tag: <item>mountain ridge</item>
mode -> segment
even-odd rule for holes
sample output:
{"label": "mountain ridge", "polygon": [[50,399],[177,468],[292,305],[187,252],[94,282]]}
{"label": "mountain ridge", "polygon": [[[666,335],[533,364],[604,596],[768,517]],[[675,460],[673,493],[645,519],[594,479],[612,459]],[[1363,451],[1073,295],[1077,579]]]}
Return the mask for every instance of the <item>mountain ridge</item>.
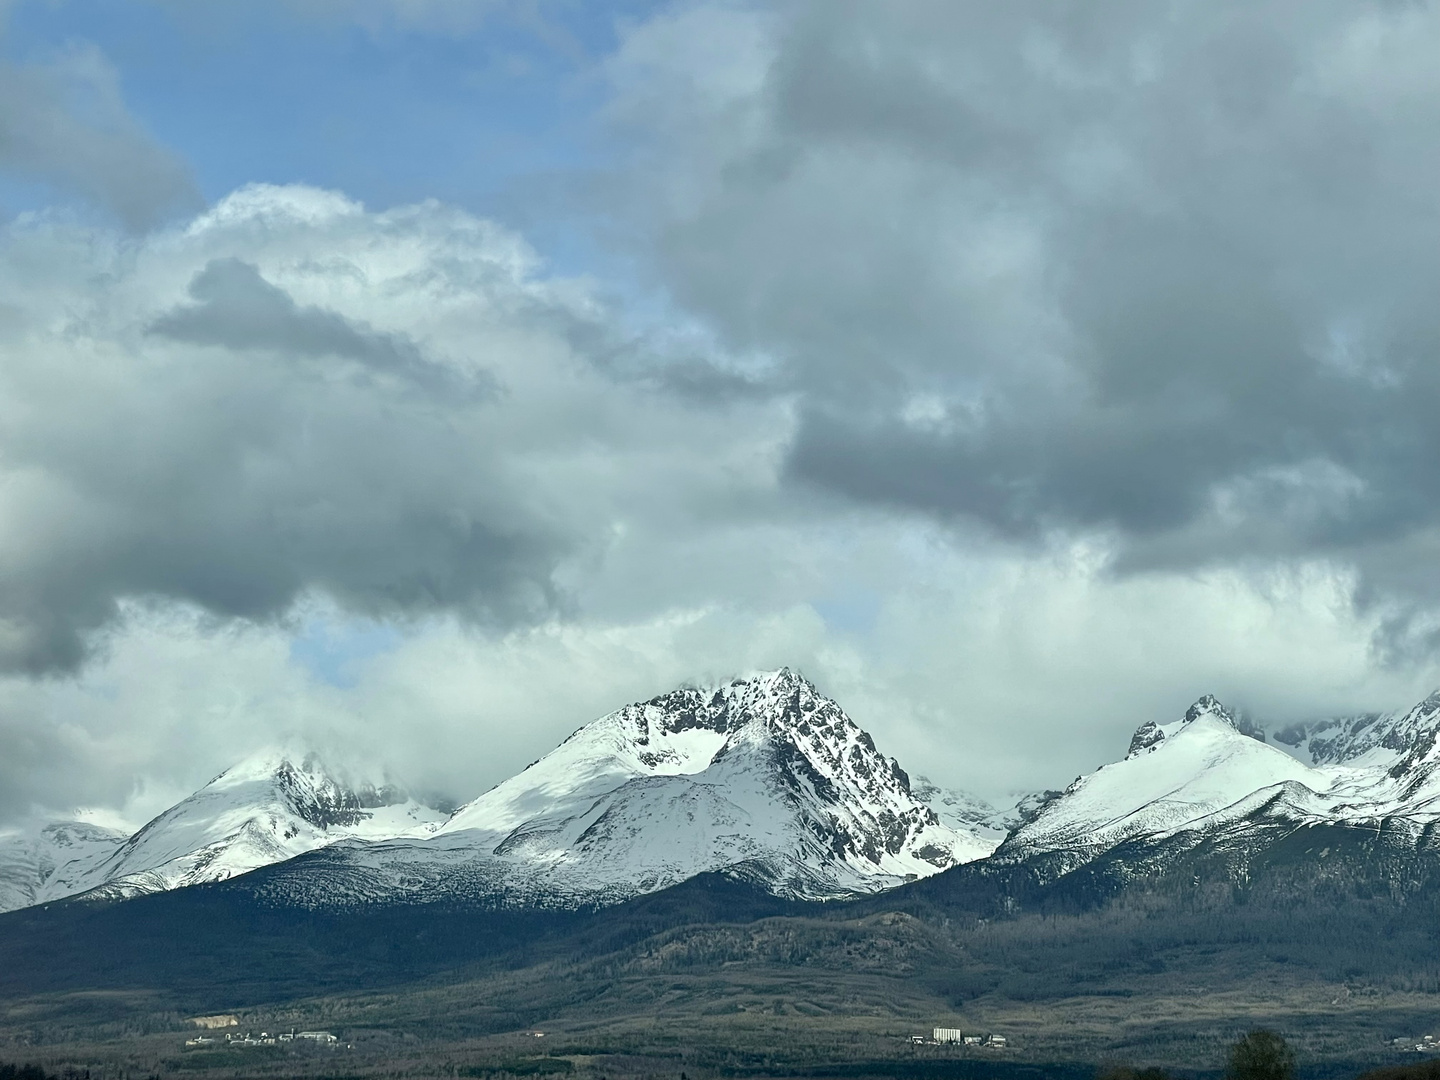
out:
{"label": "mountain ridge", "polygon": [[[1380,830],[1409,837],[1417,847],[1440,820],[1440,695],[1440,691],[1407,710],[1342,719],[1278,732],[1273,743],[1262,738],[1211,695],[1202,696],[1177,722],[1141,724],[1132,738],[1125,757],[1085,775],[1043,803],[1004,840],[991,860],[1000,865],[1032,864],[1041,876],[1054,880],[1124,849],[1144,873],[1192,848],[1241,829],[1246,834],[1249,863],[1296,829],[1327,827]],[[1111,869],[1124,878],[1123,860]]]}
{"label": "mountain ridge", "polygon": [[[706,687],[684,687],[617,710],[580,727],[543,758],[446,816],[428,809],[394,785],[343,780],[303,746],[264,750],[223,772],[119,844],[18,898],[36,903],[76,894],[110,900],[225,879],[324,848],[331,854],[303,865],[324,866],[333,880],[288,884],[295,903],[378,902],[401,896],[461,897],[500,904],[606,904],[667,887],[700,873],[723,870],[764,882],[779,895],[829,899],[887,888],[991,853],[1002,834],[990,823],[942,820],[933,807],[912,792],[909,776],[839,706],[798,673],[784,667]],[[978,809],[971,797],[952,797],[931,785],[926,790]]]}
{"label": "mountain ridge", "polygon": [[[112,843],[91,844],[30,885],[28,903],[42,903],[80,894],[95,899],[119,899],[230,878],[347,838],[392,836],[437,825],[445,816],[418,803],[393,784],[343,781],[331,772],[314,752],[291,744],[264,748],[227,769],[128,836],[110,829]],[[36,830],[41,836],[68,823],[49,823]],[[19,870],[19,860],[4,860],[13,872]],[[35,841],[17,838],[17,846]]]}
{"label": "mountain ridge", "polygon": [[365,868],[349,878],[371,883],[354,902],[379,902],[398,894],[480,898],[495,904],[611,902],[674,885],[701,872],[730,871],[764,882],[779,895],[809,900],[874,892],[990,853],[997,838],[943,823],[934,810],[911,792],[909,777],[895,760],[879,754],[872,738],[803,676],[786,668],[707,687],[687,687],[614,711],[579,729],[543,758],[460,809],[428,839],[343,849],[335,854]]}
{"label": "mountain ridge", "polygon": [[272,900],[302,907],[445,902],[507,907],[578,908],[617,903],[707,873],[726,874],[794,900],[830,900],[876,893],[967,865],[1022,868],[1050,881],[1102,863],[1112,878],[1147,874],[1213,838],[1243,832],[1254,859],[1294,828],[1378,828],[1420,845],[1440,815],[1440,691],[1407,710],[1319,722],[1266,734],[1208,693],[1172,722],[1147,721],[1136,728],[1123,757],[1078,778],[1064,790],[1029,795],[1005,811],[910,775],[833,701],[797,672],[785,667],[708,686],[687,686],[618,709],[578,728],[550,752],[448,815],[419,803],[393,782],[360,779],[329,769],[315,752],[294,746],[264,750],[226,770],[129,837],[95,835],[70,849],[34,835],[0,838],[0,903],[9,908],[72,896],[117,899],[232,878],[270,865],[295,864],[265,879]]}

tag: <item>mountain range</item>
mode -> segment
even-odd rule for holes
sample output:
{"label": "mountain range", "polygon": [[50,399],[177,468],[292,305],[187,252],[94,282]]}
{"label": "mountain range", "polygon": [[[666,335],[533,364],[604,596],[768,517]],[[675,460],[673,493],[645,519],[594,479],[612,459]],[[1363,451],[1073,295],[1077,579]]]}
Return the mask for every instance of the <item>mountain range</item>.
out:
{"label": "mountain range", "polygon": [[232,878],[272,866],[258,888],[271,903],[308,908],[443,902],[514,908],[599,908],[717,871],[789,900],[828,900],[872,894],[963,866],[1023,870],[1043,882],[1103,864],[1112,878],[1148,872],[1206,844],[1243,842],[1250,862],[1298,830],[1324,825],[1383,833],[1391,847],[1428,848],[1440,810],[1440,693],[1404,712],[1353,716],[1281,729],[1267,736],[1207,695],[1176,721],[1141,725],[1123,758],[1079,778],[1063,791],[1027,797],[1008,813],[905,772],[834,702],[798,673],[784,669],[711,686],[681,688],[592,721],[531,766],[448,815],[394,785],[336,770],[304,747],[265,750],[223,773],[130,836],[86,822],[53,822],[0,837],[0,911],[74,897],[114,900]]}
{"label": "mountain range", "polygon": [[619,710],[584,726],[548,755],[448,816],[418,802],[395,785],[360,783],[336,773],[304,748],[267,750],[230,769],[129,837],[105,834],[69,857],[37,858],[34,836],[17,836],[0,849],[0,881],[10,882],[3,900],[11,908],[73,896],[114,899],[222,880],[324,848],[324,857],[303,863],[308,872],[280,879],[286,901],[306,905],[444,898],[512,905],[577,906],[614,902],[720,869],[747,878],[784,897],[824,899],[874,892],[988,855],[1005,835],[987,804],[911,780],[843,710],[797,673],[784,669],[705,688],[684,688]]}

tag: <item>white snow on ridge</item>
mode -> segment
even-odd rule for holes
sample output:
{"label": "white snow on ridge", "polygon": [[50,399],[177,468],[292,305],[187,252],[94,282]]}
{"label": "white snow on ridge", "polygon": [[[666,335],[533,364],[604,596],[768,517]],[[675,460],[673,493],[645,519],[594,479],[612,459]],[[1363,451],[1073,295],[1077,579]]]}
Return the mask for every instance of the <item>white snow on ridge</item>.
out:
{"label": "white snow on ridge", "polygon": [[229,878],[344,839],[379,839],[422,834],[437,827],[444,815],[382,786],[360,785],[357,790],[333,777],[314,754],[293,748],[264,750],[218,776],[194,794],[159,815],[105,857],[66,879],[58,877],[40,891],[40,901],[89,892],[107,896],[129,896]]}
{"label": "white snow on ridge", "polygon": [[1440,690],[1408,710],[1386,713],[1372,713],[1324,720],[1307,724],[1295,724],[1273,733],[1274,742],[1292,755],[1317,765],[1343,765],[1358,768],[1393,768],[1418,751],[1422,754],[1434,746],[1440,726]]}
{"label": "white snow on ridge", "polygon": [[1005,864],[1044,856],[1045,873],[1064,873],[1122,844],[1221,834],[1227,829],[1329,823],[1374,827],[1383,821],[1415,834],[1440,818],[1440,693],[1404,712],[1347,718],[1276,732],[1268,743],[1208,695],[1175,722],[1140,726],[1125,757],[1076,780],[1065,792],[1029,797],[1007,812],[904,773],[843,710],[797,673],[784,669],[711,686],[685,688],[616,711],[584,726],[549,754],[447,817],[381,782],[358,782],[301,747],[266,751],[236,765],[129,837],[77,821],[0,833],[0,910],[72,896],[123,897],[226,879],[281,862],[289,868],[258,880],[278,898],[302,904],[470,901],[565,907],[616,902],[716,870],[736,874],[787,897],[827,899],[873,892],[990,856]]}
{"label": "white snow on ridge", "polygon": [[704,771],[726,740],[723,732],[702,728],[667,731],[658,707],[650,704],[628,707],[580,728],[555,750],[459,810],[441,827],[443,832],[470,830],[496,835],[497,841],[539,815],[564,817],[632,779],[650,776],[686,775]]}
{"label": "white snow on ridge", "polygon": [[1094,855],[1132,838],[1164,836],[1212,817],[1256,793],[1290,782],[1322,793],[1332,787],[1333,777],[1237,730],[1231,716],[1212,698],[1203,698],[1180,721],[1167,725],[1146,724],[1137,731],[1128,756],[1079,779],[1004,843],[1001,856],[1011,860],[1057,850]]}
{"label": "white snow on ridge", "polygon": [[1409,827],[1413,835],[1440,818],[1440,697],[1438,693],[1406,712],[1349,718],[1276,733],[1277,747],[1238,731],[1234,717],[1212,697],[1201,698],[1180,721],[1163,725],[1148,723],[1137,729],[1126,757],[1079,779],[1006,840],[995,857],[1010,863],[1040,855],[1058,856],[1057,869],[1072,869],[1129,840],[1162,840],[1181,832],[1215,833],[1240,820],[1263,820],[1290,825],[1329,824],[1375,827],[1384,822]]}
{"label": "white snow on ridge", "polygon": [[911,788],[912,794],[934,810],[941,822],[961,832],[970,832],[983,839],[998,845],[1017,824],[1020,812],[1020,802],[999,808],[967,792],[942,788],[926,777],[918,775],[912,779]]}

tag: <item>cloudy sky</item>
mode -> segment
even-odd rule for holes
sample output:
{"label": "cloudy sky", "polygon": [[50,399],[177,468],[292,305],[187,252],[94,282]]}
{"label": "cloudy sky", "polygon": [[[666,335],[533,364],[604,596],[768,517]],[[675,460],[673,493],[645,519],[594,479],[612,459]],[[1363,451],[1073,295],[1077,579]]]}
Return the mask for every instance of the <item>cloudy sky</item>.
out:
{"label": "cloudy sky", "polygon": [[537,0],[266,0],[231,6],[164,0],[10,0],[0,14],[0,823],[86,805],[135,823],[268,741],[295,738],[389,768],[416,789],[465,800],[517,770],[594,715],[681,684],[786,664],[808,673],[911,770],[992,798],[1058,784],[1122,753],[1130,730],[1211,692],[1271,723],[1411,703],[1440,682],[1440,8],[1422,0],[1102,0],[1077,6],[956,0],[716,2]]}

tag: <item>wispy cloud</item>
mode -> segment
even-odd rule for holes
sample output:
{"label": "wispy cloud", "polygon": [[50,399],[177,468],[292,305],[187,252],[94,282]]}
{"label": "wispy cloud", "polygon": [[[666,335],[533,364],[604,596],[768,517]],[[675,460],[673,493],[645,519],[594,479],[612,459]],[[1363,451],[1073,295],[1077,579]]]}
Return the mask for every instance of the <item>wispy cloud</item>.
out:
{"label": "wispy cloud", "polygon": [[96,48],[76,44],[46,63],[22,64],[0,60],[0,168],[50,185],[87,200],[113,214],[131,229],[145,229],[180,211],[193,210],[201,201],[185,161],[160,143],[135,119],[123,100],[116,71]]}

